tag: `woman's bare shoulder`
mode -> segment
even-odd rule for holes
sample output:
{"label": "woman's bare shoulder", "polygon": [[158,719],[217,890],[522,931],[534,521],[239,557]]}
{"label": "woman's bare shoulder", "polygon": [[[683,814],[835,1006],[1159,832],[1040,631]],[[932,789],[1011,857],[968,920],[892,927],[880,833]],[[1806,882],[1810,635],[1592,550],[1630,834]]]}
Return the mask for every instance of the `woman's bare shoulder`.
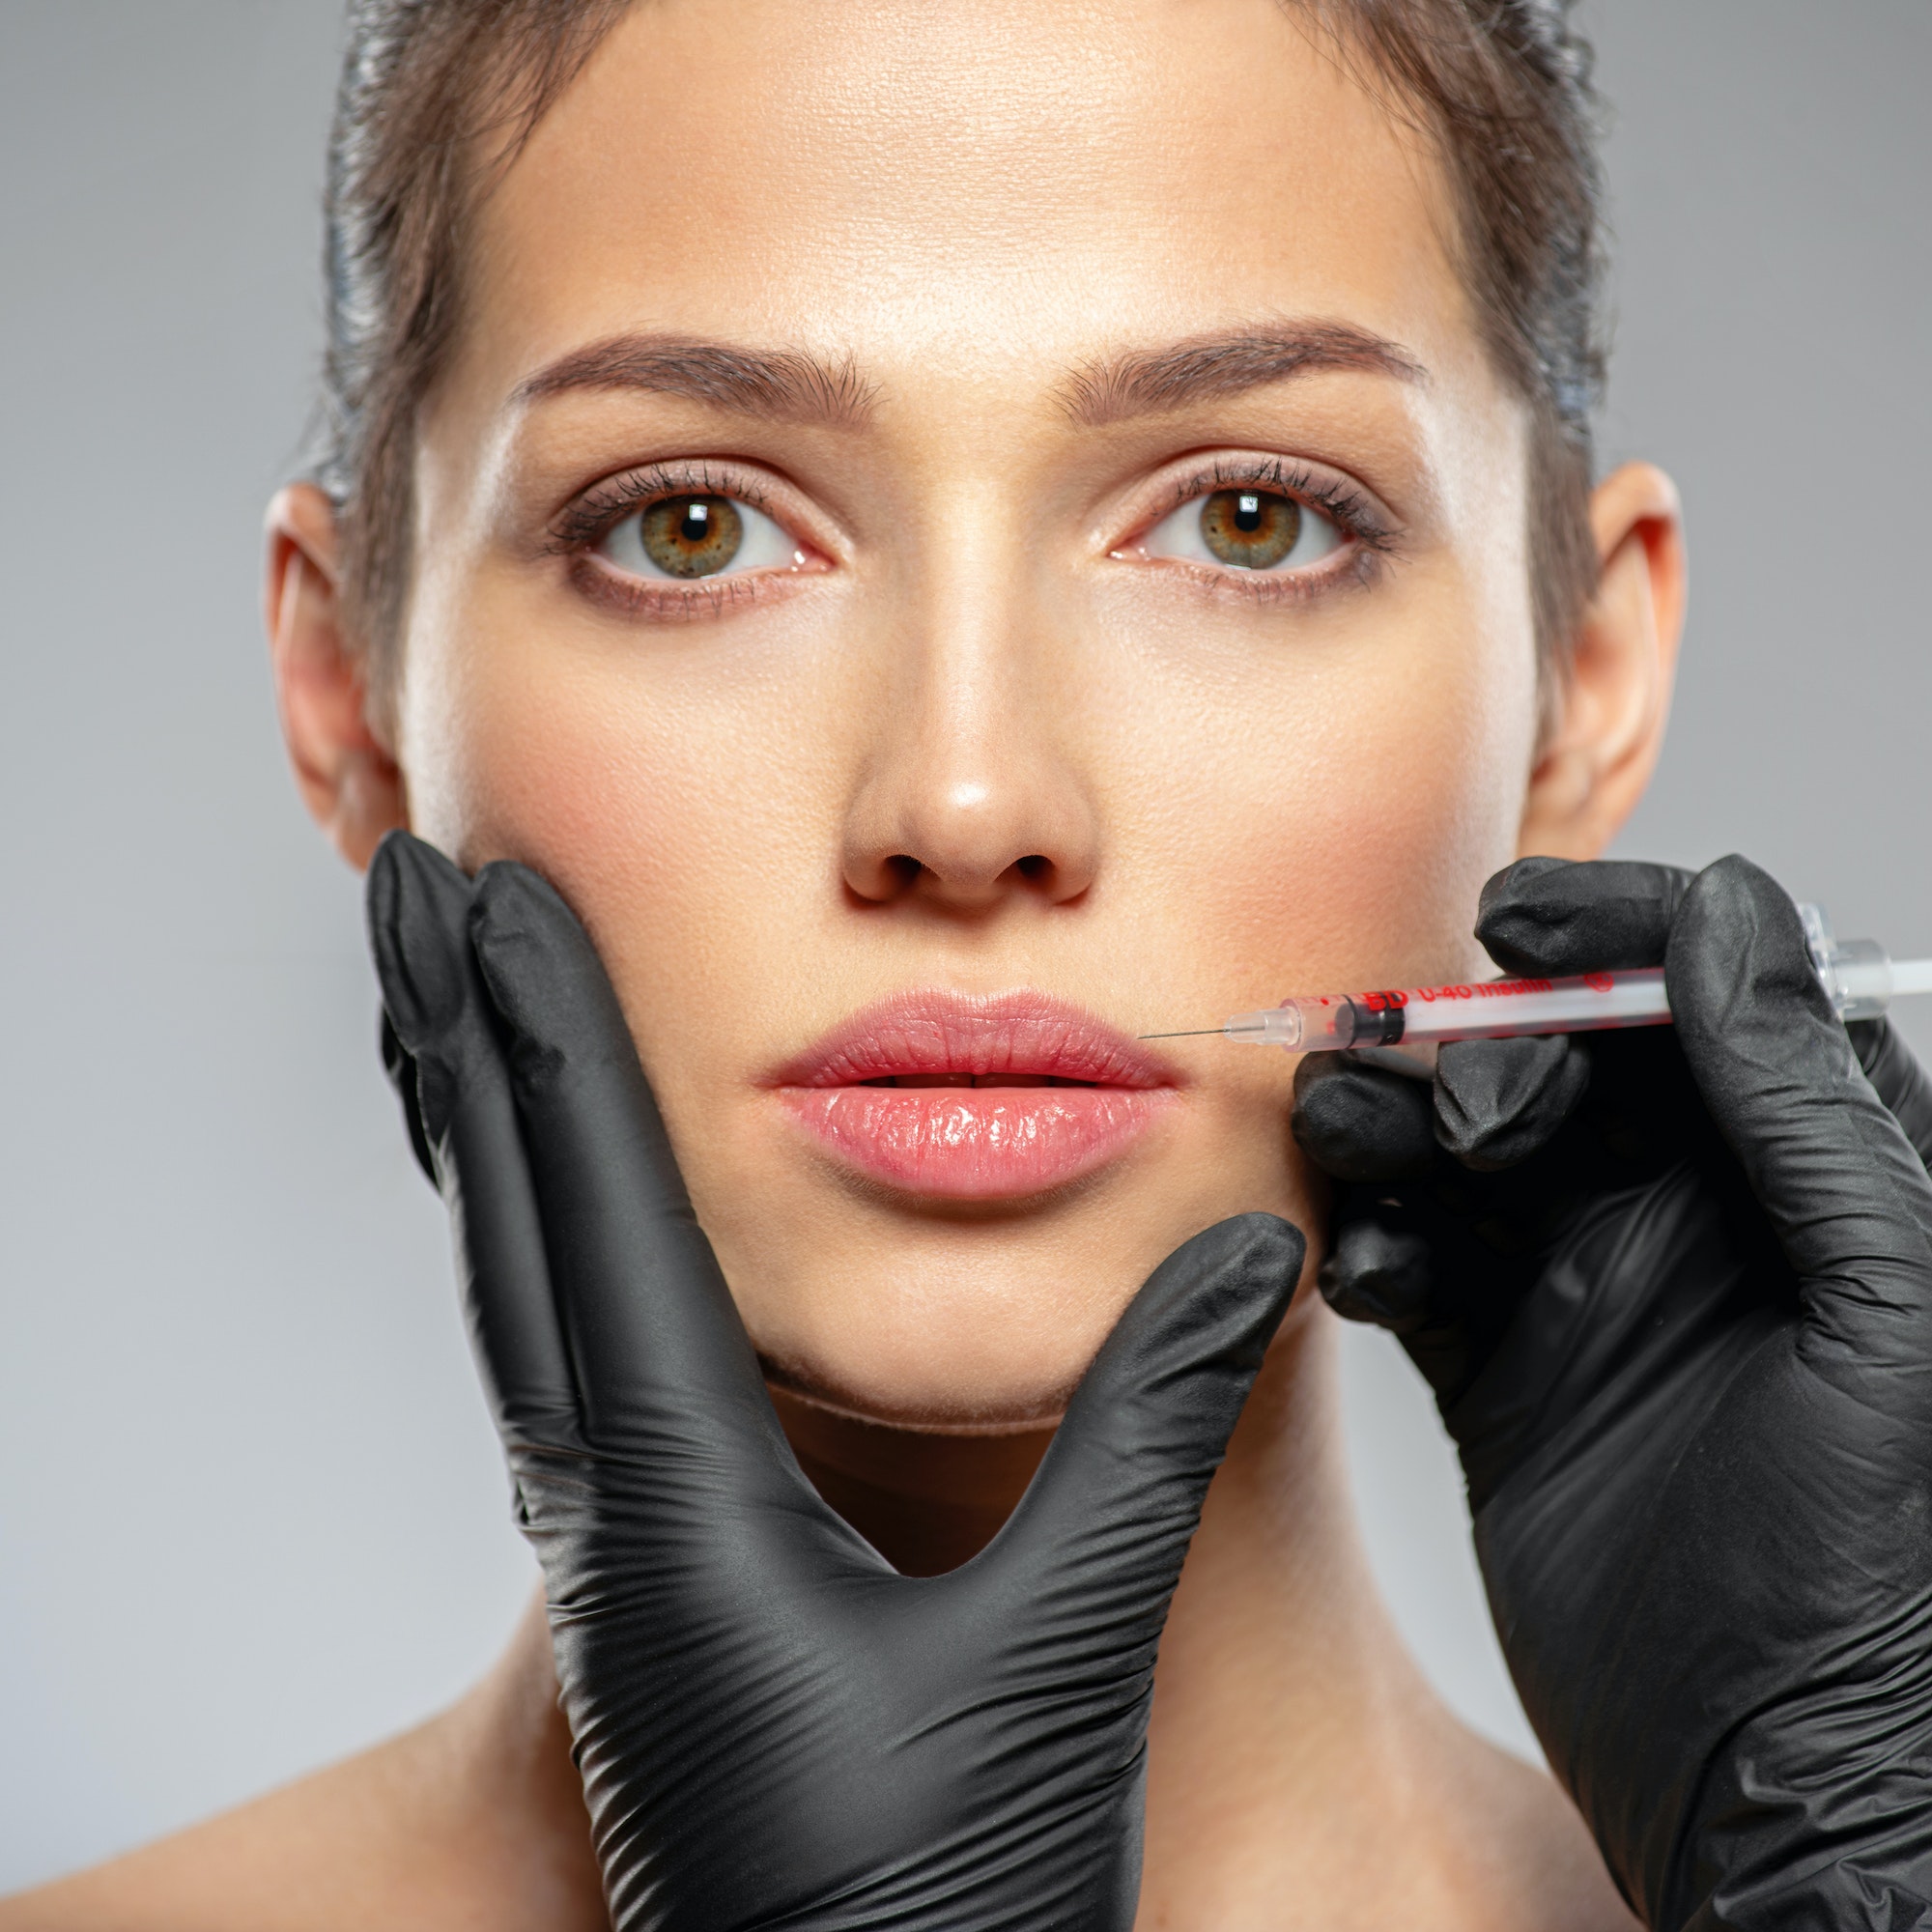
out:
{"label": "woman's bare shoulder", "polygon": [[[1621,1898],[1579,1814],[1548,1774],[1482,1740],[1470,1739],[1463,1759],[1466,1788],[1486,1808],[1493,1828],[1465,1851],[1467,1890],[1471,1899],[1508,1897],[1516,1910],[1506,1922],[1513,1932],[1641,1932],[1641,1926]],[[1499,1932],[1504,1921],[1480,1909],[1470,1923]]]}
{"label": "woman's bare shoulder", "polygon": [[556,1703],[539,1605],[488,1679],[453,1709],[417,1729],[188,1831],[85,1872],[0,1903],[0,1932],[337,1932],[346,1925],[376,1932],[609,1932],[587,1826]]}

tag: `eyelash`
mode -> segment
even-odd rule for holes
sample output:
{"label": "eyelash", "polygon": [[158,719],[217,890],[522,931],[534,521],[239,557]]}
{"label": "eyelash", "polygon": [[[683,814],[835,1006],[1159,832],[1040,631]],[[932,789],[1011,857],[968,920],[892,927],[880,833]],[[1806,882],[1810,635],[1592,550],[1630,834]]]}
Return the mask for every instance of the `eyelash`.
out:
{"label": "eyelash", "polygon": [[702,462],[687,466],[653,465],[605,479],[563,509],[554,521],[542,553],[564,557],[580,589],[631,614],[682,617],[716,616],[788,581],[789,574],[774,570],[753,571],[682,584],[644,582],[599,567],[590,554],[626,519],[668,498],[684,496],[717,496],[744,503],[789,529],[753,476],[716,469]]}
{"label": "eyelash", "polygon": [[1130,554],[1135,546],[1177,510],[1224,489],[1256,488],[1278,493],[1311,505],[1332,521],[1350,548],[1337,553],[1336,563],[1302,572],[1282,575],[1210,567],[1180,559],[1159,558],[1147,561],[1189,573],[1212,592],[1239,595],[1266,603],[1295,601],[1323,593],[1345,573],[1366,585],[1399,547],[1399,531],[1366,493],[1343,479],[1281,459],[1262,460],[1221,459],[1174,482],[1160,510],[1143,525],[1140,533],[1114,553]]}

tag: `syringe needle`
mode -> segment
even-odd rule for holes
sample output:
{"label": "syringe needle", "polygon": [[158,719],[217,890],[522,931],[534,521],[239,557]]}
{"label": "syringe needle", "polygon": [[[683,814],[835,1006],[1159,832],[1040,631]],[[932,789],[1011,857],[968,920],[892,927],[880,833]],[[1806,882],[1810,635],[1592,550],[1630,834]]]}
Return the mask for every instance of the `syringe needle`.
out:
{"label": "syringe needle", "polygon": [[1182,1032],[1151,1034],[1135,1037],[1140,1040],[1161,1039],[1179,1037],[1220,1036],[1228,1032],[1224,1026],[1211,1029],[1186,1030]]}

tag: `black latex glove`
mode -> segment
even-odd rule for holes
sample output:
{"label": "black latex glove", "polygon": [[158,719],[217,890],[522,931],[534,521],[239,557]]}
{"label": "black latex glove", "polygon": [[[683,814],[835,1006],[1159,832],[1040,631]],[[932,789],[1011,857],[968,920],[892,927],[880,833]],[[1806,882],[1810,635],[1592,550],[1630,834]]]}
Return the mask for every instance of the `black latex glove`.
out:
{"label": "black latex glove", "polygon": [[1579,1804],[1625,1895],[1652,1926],[1818,1932],[1932,1926],[1932,1194],[1920,1151],[1932,1148],[1932,1089],[1886,1026],[1856,1027],[1857,1054],[1817,984],[1793,905],[1762,870],[1732,857],[1696,875],[1636,865],[1521,861],[1485,889],[1478,937],[1506,971],[1542,976],[1664,964],[1676,1028],[1445,1046],[1434,1088],[1337,1056],[1311,1056],[1297,1072],[1296,1138],[1342,1183],[1321,1290],[1340,1313],[1393,1328],[1430,1381],[1463,1459],[1490,1604],[1520,1694],[1553,1768]]}
{"label": "black latex glove", "polygon": [[512,1470],[518,1511],[544,1569],[560,1685],[618,1928],[1129,1928],[1135,1914],[1143,1817],[1145,1736],[1156,1645],[1206,1490],[1300,1271],[1302,1236],[1269,1215],[1224,1222],[1182,1247],[1146,1284],[1093,1364],[1014,1517],[979,1557],[943,1577],[903,1578],[821,1501],[791,1457],[726,1287],[689,1205],[616,1002],[587,939],[555,892],[526,868],[497,864],[471,881],[425,844],[392,834],[371,867],[368,906],[399,1086],[451,1209],[473,1339]]}

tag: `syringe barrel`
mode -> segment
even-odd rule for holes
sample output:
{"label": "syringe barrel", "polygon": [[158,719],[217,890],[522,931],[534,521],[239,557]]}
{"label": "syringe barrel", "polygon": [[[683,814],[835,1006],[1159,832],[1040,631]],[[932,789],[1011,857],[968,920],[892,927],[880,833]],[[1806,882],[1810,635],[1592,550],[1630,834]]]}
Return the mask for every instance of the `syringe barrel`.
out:
{"label": "syringe barrel", "polygon": [[1559,979],[1529,978],[1453,983],[1366,996],[1354,1045],[1390,1045],[1598,1030],[1668,1023],[1670,1016],[1662,969],[1640,969]]}
{"label": "syringe barrel", "polygon": [[1822,907],[1801,903],[1798,910],[1818,977],[1841,1020],[1849,1021],[1880,1018],[1888,1010],[1894,989],[1891,963],[1884,948],[1871,940],[1836,941]]}
{"label": "syringe barrel", "polygon": [[1571,978],[1474,981],[1340,996],[1295,998],[1269,1011],[1241,1015],[1225,1030],[1235,1038],[1297,1051],[1322,1051],[1665,1024],[1671,1019],[1661,969],[1641,969]]}
{"label": "syringe barrel", "polygon": [[[1669,1024],[1671,1016],[1662,967],[1549,979],[1513,979],[1341,995],[1292,997],[1276,1009],[1236,1016],[1223,1030],[1237,1040],[1305,1052],[1384,1047]],[[1848,1021],[1882,1016],[1897,990],[1932,992],[1932,961],[1907,961],[1895,969],[1882,946],[1867,940],[1835,941],[1823,911],[1810,904],[1798,907],[1820,982],[1840,1017]]]}

